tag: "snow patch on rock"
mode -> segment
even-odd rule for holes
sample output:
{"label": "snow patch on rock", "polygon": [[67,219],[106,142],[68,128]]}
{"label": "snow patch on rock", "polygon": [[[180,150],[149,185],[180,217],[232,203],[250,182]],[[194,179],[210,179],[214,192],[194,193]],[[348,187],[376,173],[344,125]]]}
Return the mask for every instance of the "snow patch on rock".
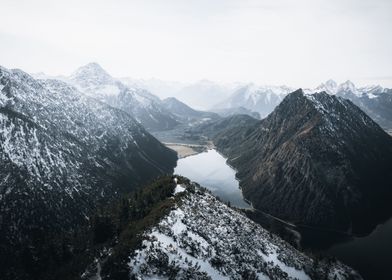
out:
{"label": "snow patch on rock", "polygon": [[175,189],[174,191],[174,195],[179,194],[177,193],[181,193],[185,191],[185,186],[184,188],[181,184],[177,184]]}

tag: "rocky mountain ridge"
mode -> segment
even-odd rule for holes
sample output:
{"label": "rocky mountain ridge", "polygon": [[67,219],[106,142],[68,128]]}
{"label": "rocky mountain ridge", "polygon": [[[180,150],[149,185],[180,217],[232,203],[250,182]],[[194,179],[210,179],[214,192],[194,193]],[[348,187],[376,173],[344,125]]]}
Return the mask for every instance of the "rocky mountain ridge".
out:
{"label": "rocky mountain ridge", "polygon": [[131,277],[138,279],[156,278],[171,279],[334,279],[362,279],[358,274],[338,261],[326,260],[316,261],[301,253],[276,236],[266,231],[259,225],[246,218],[243,214],[229,207],[204,190],[189,182],[183,181],[178,183],[173,194],[177,197],[176,207],[162,219],[159,223],[144,233],[141,248],[132,253],[130,257],[129,266]]}
{"label": "rocky mountain ridge", "polygon": [[350,101],[325,93],[305,94],[301,89],[288,95],[268,117],[254,124],[242,127],[238,126],[215,133],[214,142],[218,149],[228,157],[228,162],[238,170],[237,174],[245,197],[249,199],[255,207],[276,216],[293,222],[328,228],[359,231],[365,222],[374,220],[390,212],[386,197],[392,194],[390,187],[390,173],[386,167],[392,165],[392,138],[388,135],[369,117]]}

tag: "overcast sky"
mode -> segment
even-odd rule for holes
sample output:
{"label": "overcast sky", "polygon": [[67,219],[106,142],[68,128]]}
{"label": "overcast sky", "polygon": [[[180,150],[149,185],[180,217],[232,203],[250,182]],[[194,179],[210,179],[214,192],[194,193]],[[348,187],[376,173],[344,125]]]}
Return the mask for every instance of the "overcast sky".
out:
{"label": "overcast sky", "polygon": [[43,72],[51,74],[69,74],[77,67],[92,61],[98,62],[114,76],[128,76],[136,78],[147,78],[154,77],[168,80],[191,81],[205,78],[221,82],[252,81],[263,84],[284,84],[301,87],[315,86],[330,77],[340,82],[349,79],[360,85],[379,83],[384,86],[392,87],[392,1],[388,0],[215,0],[143,0],[139,1],[125,0],[77,0],[33,0],[0,0],[0,65],[10,68],[19,68],[31,72]]}

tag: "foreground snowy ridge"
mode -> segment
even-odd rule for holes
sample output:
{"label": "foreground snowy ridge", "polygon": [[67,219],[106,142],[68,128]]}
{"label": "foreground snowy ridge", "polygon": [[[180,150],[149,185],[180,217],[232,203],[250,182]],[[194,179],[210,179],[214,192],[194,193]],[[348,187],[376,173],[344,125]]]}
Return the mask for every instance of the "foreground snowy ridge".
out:
{"label": "foreground snowy ridge", "polygon": [[352,270],[339,262],[318,262],[301,253],[240,213],[227,206],[205,191],[194,186],[177,185],[175,195],[180,195],[181,199],[176,208],[156,226],[144,234],[144,240],[141,249],[134,252],[129,263],[131,274],[131,279],[274,279],[361,279],[361,277]]}

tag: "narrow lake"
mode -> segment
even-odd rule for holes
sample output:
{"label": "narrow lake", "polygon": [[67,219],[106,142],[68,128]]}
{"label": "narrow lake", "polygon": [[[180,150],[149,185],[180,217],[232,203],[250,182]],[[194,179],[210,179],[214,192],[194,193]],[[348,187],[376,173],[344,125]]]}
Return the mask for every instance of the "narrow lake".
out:
{"label": "narrow lake", "polygon": [[184,176],[210,190],[214,195],[218,196],[222,201],[226,202],[230,201],[231,205],[241,208],[250,208],[250,205],[244,201],[241,191],[239,187],[239,183],[235,176],[235,170],[228,165],[225,158],[215,150],[212,149],[205,152],[177,160],[177,166],[174,171],[175,174]]}

